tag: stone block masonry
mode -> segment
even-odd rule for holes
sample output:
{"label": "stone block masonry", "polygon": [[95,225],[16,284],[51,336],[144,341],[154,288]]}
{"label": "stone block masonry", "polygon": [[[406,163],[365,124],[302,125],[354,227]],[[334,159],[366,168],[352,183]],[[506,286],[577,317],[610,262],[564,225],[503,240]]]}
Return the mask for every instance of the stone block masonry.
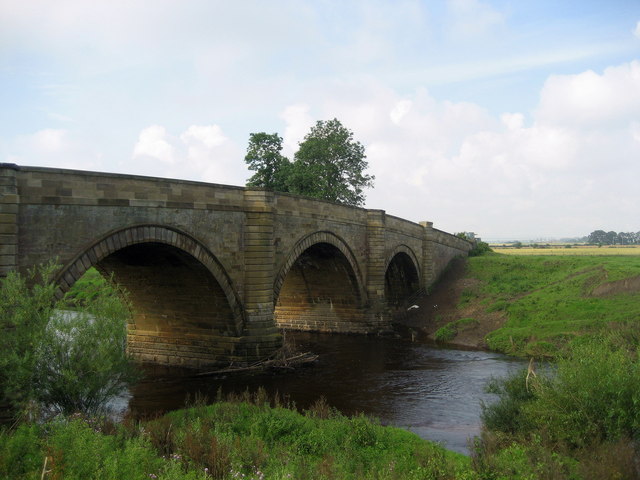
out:
{"label": "stone block masonry", "polygon": [[90,267],[114,276],[129,292],[136,313],[129,327],[129,350],[143,362],[204,368],[256,361],[273,354],[280,345],[282,328],[337,332],[373,333],[390,327],[390,297],[395,308],[401,308],[403,297],[431,285],[453,257],[467,254],[473,244],[433,228],[430,222],[419,224],[388,215],[382,210],[370,210],[258,189],[158,178],[0,164],[0,276],[55,259],[61,266],[57,279],[61,295]]}
{"label": "stone block masonry", "polygon": [[0,164],[0,277],[5,276],[8,272],[17,268],[18,238],[18,216],[19,200],[16,175],[17,171],[16,167],[12,165]]}

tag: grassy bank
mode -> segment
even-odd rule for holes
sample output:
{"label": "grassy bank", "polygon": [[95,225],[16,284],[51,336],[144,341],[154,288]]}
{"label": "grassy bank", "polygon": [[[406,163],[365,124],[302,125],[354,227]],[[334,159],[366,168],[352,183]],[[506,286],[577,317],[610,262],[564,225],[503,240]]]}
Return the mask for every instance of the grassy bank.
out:
{"label": "grassy bank", "polygon": [[39,478],[43,469],[50,472],[43,478],[90,479],[256,479],[437,479],[474,478],[467,458],[448,451],[405,430],[383,426],[362,416],[347,419],[321,402],[303,414],[256,399],[252,402],[223,402],[172,412],[160,418],[146,422],[115,425],[86,420],[79,417],[42,425],[24,424],[14,431],[0,433],[0,477],[15,479]]}
{"label": "grassy bank", "polygon": [[516,355],[539,356],[554,356],[563,345],[576,336],[595,333],[610,329],[636,328],[640,316],[640,256],[608,256],[577,255],[571,256],[535,255],[503,255],[496,254],[469,258],[466,277],[474,280],[461,294],[459,308],[463,309],[473,305],[481,313],[501,315],[503,325],[486,336],[487,345],[493,350]]}

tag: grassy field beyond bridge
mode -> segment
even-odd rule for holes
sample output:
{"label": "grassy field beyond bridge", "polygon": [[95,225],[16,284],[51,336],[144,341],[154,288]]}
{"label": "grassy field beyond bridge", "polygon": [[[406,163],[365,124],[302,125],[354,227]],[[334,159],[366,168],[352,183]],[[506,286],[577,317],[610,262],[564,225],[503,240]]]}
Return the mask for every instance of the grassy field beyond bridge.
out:
{"label": "grassy field beyond bridge", "polygon": [[[493,254],[469,259],[467,269],[469,287],[462,291],[458,309],[462,311],[474,311],[500,319],[501,326],[487,335],[486,342],[490,349],[516,355],[543,356],[554,356],[566,342],[580,335],[600,332],[604,330],[636,328],[640,319],[640,248],[595,247],[562,249],[572,253],[560,256],[551,249],[544,249],[544,254],[533,255],[525,248],[510,250],[508,255]],[[621,255],[620,251],[633,251],[638,253]]]}
{"label": "grassy field beyond bridge", "polygon": [[502,244],[490,246],[497,253],[512,255],[561,255],[565,256],[586,255],[607,256],[611,255],[640,256],[640,245],[624,245],[609,246],[585,245],[563,244],[552,244],[548,246],[537,246],[529,245],[518,248],[511,246],[505,246]]}

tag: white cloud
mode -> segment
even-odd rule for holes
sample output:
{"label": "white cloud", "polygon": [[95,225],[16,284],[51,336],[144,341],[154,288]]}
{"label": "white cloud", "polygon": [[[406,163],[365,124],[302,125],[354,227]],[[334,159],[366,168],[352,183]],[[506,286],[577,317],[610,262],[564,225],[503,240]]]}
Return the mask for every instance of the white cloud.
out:
{"label": "white cloud", "polygon": [[637,118],[640,111],[640,62],[635,60],[622,65],[606,68],[601,75],[591,70],[575,75],[553,75],[545,82],[536,114],[537,119],[542,122],[558,125],[570,125],[578,127],[616,128],[628,123],[631,119]]}
{"label": "white cloud", "polygon": [[305,104],[294,104],[286,107],[280,115],[281,119],[285,121],[285,127],[283,137],[283,154],[291,159],[294,153],[298,150],[298,146],[314,123],[313,119],[309,112],[309,106]]}
{"label": "white cloud", "polygon": [[389,115],[391,120],[394,124],[398,125],[404,116],[411,110],[412,104],[411,100],[401,100],[395,104],[395,105],[392,109]]}
{"label": "white cloud", "polygon": [[244,164],[241,150],[225,136],[219,125],[193,125],[176,137],[169,135],[165,127],[155,125],[143,129],[133,150],[132,157],[133,162],[122,163],[121,168],[129,173],[150,174],[163,177],[195,180],[225,184],[244,184],[249,174]]}
{"label": "white cloud", "polygon": [[102,155],[92,146],[83,141],[77,139],[71,131],[64,129],[45,128],[32,134],[18,136],[14,141],[3,148],[6,152],[5,161],[25,165],[92,170],[96,170],[102,167]]}
{"label": "white cloud", "polygon": [[30,139],[35,150],[45,154],[50,153],[58,153],[65,150],[69,144],[67,131],[62,129],[44,129],[33,134]]}
{"label": "white cloud", "polygon": [[217,125],[203,126],[199,126],[193,125],[186,130],[180,137],[180,138],[185,144],[195,146],[201,145],[207,149],[212,149],[223,144],[227,139],[224,135],[221,128]]}
{"label": "white cloud", "polygon": [[[638,80],[637,61],[606,69],[603,73],[586,72],[576,75],[552,76],[544,85],[538,107],[529,119],[520,111],[493,116],[475,103],[440,101],[421,88],[408,95],[373,83],[359,83],[360,89],[344,84],[331,84],[323,91],[315,91],[314,111],[321,118],[338,117],[365,146],[371,172],[376,175],[376,188],[368,193],[368,206],[414,220],[434,220],[437,227],[450,231],[469,230],[508,236],[580,235],[609,223],[614,211],[621,231],[638,216],[633,203],[640,198],[630,179],[640,176],[640,129],[639,108],[635,98]],[[301,138],[308,129],[310,106],[287,109],[285,117],[298,127],[296,137]],[[603,193],[609,190],[623,192],[625,200]]]}
{"label": "white cloud", "polygon": [[631,124],[630,128],[630,132],[632,136],[632,137],[636,142],[640,143],[640,122],[635,121]]}
{"label": "white cloud", "polygon": [[520,113],[503,113],[500,118],[502,122],[508,129],[513,131],[518,130],[523,128],[524,122],[524,116]]}
{"label": "white cloud", "polygon": [[475,37],[489,32],[496,27],[502,25],[505,21],[505,15],[485,3],[475,0],[448,0],[447,5],[453,17],[451,28],[451,33],[455,36],[463,38]]}
{"label": "white cloud", "polygon": [[142,130],[133,151],[133,158],[148,157],[154,160],[158,160],[163,163],[171,165],[175,163],[175,149],[171,144],[164,127],[157,125],[153,125]]}
{"label": "white cloud", "polygon": [[633,32],[635,37],[640,38],[640,21],[638,21],[635,28]]}

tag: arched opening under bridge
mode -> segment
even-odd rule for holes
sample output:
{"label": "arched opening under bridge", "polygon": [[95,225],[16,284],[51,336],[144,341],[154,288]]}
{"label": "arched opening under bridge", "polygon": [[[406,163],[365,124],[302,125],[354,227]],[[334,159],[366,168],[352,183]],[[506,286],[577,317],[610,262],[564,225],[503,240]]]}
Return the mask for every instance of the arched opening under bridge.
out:
{"label": "arched opening under bridge", "polygon": [[351,263],[340,249],[329,243],[319,242],[305,249],[295,260],[285,275],[284,280],[277,296],[274,315],[277,326],[287,329],[332,332],[354,332],[364,328],[364,308],[357,277]]}
{"label": "arched opening under bridge", "polygon": [[413,295],[419,291],[420,285],[418,271],[414,262],[410,255],[406,252],[400,251],[393,256],[385,272],[385,298],[388,306],[394,316],[401,314],[405,312]]}

